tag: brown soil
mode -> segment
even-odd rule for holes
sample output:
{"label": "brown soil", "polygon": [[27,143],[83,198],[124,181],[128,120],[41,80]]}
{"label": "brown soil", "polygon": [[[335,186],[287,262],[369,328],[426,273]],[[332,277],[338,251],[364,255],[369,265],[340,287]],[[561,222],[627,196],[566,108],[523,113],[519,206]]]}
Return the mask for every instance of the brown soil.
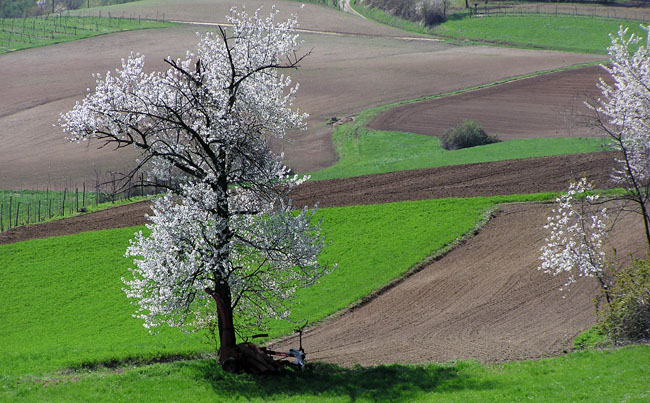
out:
{"label": "brown soil", "polygon": [[[309,182],[302,185],[291,196],[296,207],[311,206],[317,203],[322,207],[344,206],[451,197],[466,197],[500,195],[520,193],[557,192],[565,190],[570,180],[585,174],[600,188],[609,187],[609,174],[613,163],[614,153],[595,153],[486,163],[407,171],[343,179]],[[45,237],[72,234],[86,231],[133,226],[146,223],[145,214],[151,213],[148,202],[142,202],[52,222],[17,228],[0,233],[0,244]]]}
{"label": "brown soil", "polygon": [[454,166],[397,172],[384,174],[304,183],[292,196],[295,205],[300,207],[317,203],[323,207],[368,204],[450,197],[467,197],[565,191],[570,180],[586,175],[599,188],[607,188],[612,186],[609,178],[614,162],[614,153],[600,153],[569,155]]}
{"label": "brown soil", "polygon": [[[593,299],[599,286],[593,281],[582,279],[565,291],[558,291],[565,281],[537,271],[539,251],[547,234],[542,228],[552,207],[547,205],[515,204],[502,206],[494,219],[473,238],[444,257],[362,306],[321,324],[306,332],[302,340],[309,360],[330,362],[348,366],[356,364],[371,365],[399,362],[404,363],[442,362],[470,357],[486,362],[535,358],[556,355],[570,349],[573,337],[595,324]],[[615,236],[620,257],[629,252],[641,253],[644,249],[642,230],[633,216],[618,224]],[[295,336],[274,345],[274,349],[284,349],[298,344]]]}
{"label": "brown soil", "polygon": [[497,135],[499,139],[578,136],[589,136],[595,133],[591,128],[588,117],[592,116],[583,101],[596,99],[600,93],[596,86],[599,78],[608,76],[607,72],[597,65],[580,69],[564,71],[523,79],[453,96],[396,107],[381,114],[367,126],[374,129],[402,131],[439,136],[447,129],[457,125],[467,119],[475,120],[491,135]]}

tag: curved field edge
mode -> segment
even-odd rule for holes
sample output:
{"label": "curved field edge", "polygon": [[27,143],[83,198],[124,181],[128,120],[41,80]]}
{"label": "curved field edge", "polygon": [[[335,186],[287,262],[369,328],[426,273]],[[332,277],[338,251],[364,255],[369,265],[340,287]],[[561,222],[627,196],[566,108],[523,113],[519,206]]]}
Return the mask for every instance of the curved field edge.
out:
{"label": "curved field edge", "polygon": [[[128,268],[132,263],[122,256],[134,231],[143,227],[107,230],[0,245],[0,254],[3,265],[0,283],[0,300],[5,301],[0,308],[0,339],[0,372],[9,375],[37,374],[68,368],[80,368],[124,362],[146,362],[181,356],[191,357],[215,350],[203,333],[187,335],[175,329],[163,328],[158,335],[149,335],[140,320],[130,317],[135,310],[124,295],[120,278],[129,275]],[[317,218],[323,218],[323,233],[330,244],[320,258],[324,264],[338,263],[338,268],[315,286],[298,292],[293,312],[294,320],[316,322],[355,303],[406,272],[429,256],[434,255],[475,229],[486,213],[499,203],[550,199],[552,194],[461,199],[443,199],[324,209],[319,210]],[[270,336],[277,337],[291,333],[296,324],[284,322],[269,322]]]}
{"label": "curved field edge", "polygon": [[334,365],[317,363],[307,370],[282,376],[260,376],[224,373],[214,360],[200,360],[159,364],[137,368],[127,368],[118,372],[108,371],[16,379],[5,376],[5,387],[0,386],[0,396],[7,400],[23,399],[33,401],[186,401],[190,395],[193,401],[327,401],[338,402],[359,401],[443,401],[456,402],[515,401],[531,400],[543,401],[646,401],[650,396],[647,386],[650,381],[650,371],[646,363],[650,360],[650,346],[644,345],[611,350],[575,352],[564,356],[536,361],[523,361],[492,365],[482,365],[472,361],[449,362],[445,364],[405,365],[396,364],[371,367],[342,368]]}
{"label": "curved field edge", "polygon": [[312,180],[318,180],[351,177],[388,172],[474,163],[559,155],[585,153],[602,151],[604,143],[602,138],[543,138],[510,140],[492,144],[451,151],[442,149],[439,138],[420,134],[371,130],[365,127],[381,113],[395,107],[469,92],[539,75],[600,64],[595,62],[527,74],[455,91],[391,103],[362,111],[350,122],[336,126],[331,136],[339,161],[332,166],[309,174]]}

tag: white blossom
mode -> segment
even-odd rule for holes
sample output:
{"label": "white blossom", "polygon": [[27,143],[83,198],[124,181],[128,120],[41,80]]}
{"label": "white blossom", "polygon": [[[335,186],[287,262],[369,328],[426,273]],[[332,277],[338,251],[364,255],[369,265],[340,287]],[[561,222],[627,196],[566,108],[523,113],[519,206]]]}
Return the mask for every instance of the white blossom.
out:
{"label": "white blossom", "polygon": [[568,191],[556,199],[557,207],[552,210],[552,215],[547,218],[547,224],[543,227],[551,232],[545,243],[542,247],[540,259],[542,263],[537,269],[554,276],[564,273],[568,276],[564,288],[575,282],[577,277],[595,277],[602,279],[607,262],[604,248],[607,237],[606,226],[607,212],[605,208],[599,209],[594,209],[594,203],[599,199],[598,195],[588,193],[594,188],[583,176],[579,181],[570,184]]}
{"label": "white blossom", "polygon": [[[650,248],[650,213],[648,206],[650,195],[650,51],[648,47],[648,36],[642,38],[632,34],[628,36],[628,29],[620,28],[617,35],[611,35],[611,45],[608,49],[611,60],[609,65],[602,67],[612,76],[613,86],[601,79],[598,85],[603,97],[594,105],[586,104],[597,113],[597,124],[619,153],[618,165],[611,176],[615,182],[627,191],[623,199],[631,202],[632,210],[641,214],[644,222],[646,239]],[[642,27],[647,31],[649,27]]]}
{"label": "white blossom", "polygon": [[199,36],[197,49],[178,59],[165,59],[170,67],[166,72],[145,73],[143,55],[132,53],[115,72],[97,76],[96,88],[60,119],[60,123],[71,141],[83,141],[93,138],[117,148],[134,147],[143,153],[138,160],[138,169],[145,169],[152,177],[169,180],[170,191],[163,197],[155,200],[148,227],[150,234],[138,233],[125,254],[133,258],[132,279],[123,279],[126,294],[139,308],[136,314],[149,329],[165,324],[192,331],[216,319],[220,302],[234,315],[238,326],[260,326],[267,318],[288,318],[291,299],[297,289],[311,284],[330,270],[316,261],[325,243],[313,216],[316,209],[295,211],[287,193],[304,180],[290,175],[281,158],[269,151],[268,137],[284,138],[287,130],[303,128],[306,115],[290,108],[299,85],[278,71],[297,67],[303,56],[297,56],[298,39],[295,16],[285,22],[275,23],[276,10],[266,17],[232,9],[228,20],[233,28]]}

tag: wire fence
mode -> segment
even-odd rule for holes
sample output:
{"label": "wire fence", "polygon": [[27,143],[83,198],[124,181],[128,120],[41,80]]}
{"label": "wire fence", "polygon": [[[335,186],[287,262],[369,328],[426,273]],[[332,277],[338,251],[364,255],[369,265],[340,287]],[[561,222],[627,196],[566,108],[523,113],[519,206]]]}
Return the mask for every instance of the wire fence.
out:
{"label": "wire fence", "polygon": [[502,16],[506,15],[511,16],[525,16],[533,14],[546,15],[570,15],[583,17],[602,18],[617,18],[645,22],[650,22],[650,9],[642,8],[616,7],[611,7],[596,5],[571,3],[529,4],[491,4],[488,2],[482,3],[470,3],[471,8],[470,15],[479,17]]}
{"label": "wire fence", "polygon": [[56,14],[45,14],[40,16],[19,18],[0,18],[0,45],[9,49],[14,44],[26,46],[30,45],[51,43],[57,41],[74,39],[127,29],[137,29],[144,23],[163,23],[167,21],[164,13],[158,13],[154,15],[127,14],[123,12],[119,15],[113,15],[109,12],[98,11],[94,13]]}
{"label": "wire fence", "polygon": [[94,183],[83,182],[79,183],[67,182],[56,185],[50,185],[38,190],[0,190],[0,232],[21,226],[39,223],[55,219],[68,217],[87,212],[101,204],[107,203],[112,204],[142,196],[158,195],[168,187],[169,183],[157,180],[151,181],[146,180],[143,175],[125,182],[121,175],[109,173],[102,178],[98,177]]}

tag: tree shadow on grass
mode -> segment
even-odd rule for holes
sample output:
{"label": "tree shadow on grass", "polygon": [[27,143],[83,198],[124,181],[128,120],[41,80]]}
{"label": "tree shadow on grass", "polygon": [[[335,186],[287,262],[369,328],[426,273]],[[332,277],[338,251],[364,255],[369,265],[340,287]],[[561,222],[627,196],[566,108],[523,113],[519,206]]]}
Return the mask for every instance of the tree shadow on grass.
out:
{"label": "tree shadow on grass", "polygon": [[473,363],[460,363],[453,365],[437,365],[433,364],[421,366],[395,364],[370,367],[343,368],[332,364],[320,363],[311,364],[309,368],[303,371],[287,371],[277,375],[230,374],[223,371],[216,361],[196,362],[198,370],[216,391],[246,399],[258,399],[265,400],[307,397],[334,398],[347,398],[351,400],[400,401],[416,399],[424,394],[452,392],[458,390],[479,390],[492,389],[497,386],[494,381],[469,376],[462,371],[462,367],[477,365]]}

